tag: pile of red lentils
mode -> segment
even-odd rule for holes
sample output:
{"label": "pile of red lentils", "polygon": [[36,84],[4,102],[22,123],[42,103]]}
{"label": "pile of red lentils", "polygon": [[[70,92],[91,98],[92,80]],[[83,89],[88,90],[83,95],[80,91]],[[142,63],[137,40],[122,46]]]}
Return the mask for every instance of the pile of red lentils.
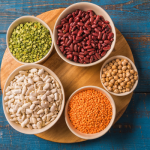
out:
{"label": "pile of red lentils", "polygon": [[88,89],[90,90],[85,90],[78,93],[73,96],[69,103],[68,112],[69,117],[71,122],[76,129],[83,133],[90,134],[98,133],[99,132],[105,129],[108,125],[109,124],[112,117],[112,107],[107,97],[99,91],[92,89]]}

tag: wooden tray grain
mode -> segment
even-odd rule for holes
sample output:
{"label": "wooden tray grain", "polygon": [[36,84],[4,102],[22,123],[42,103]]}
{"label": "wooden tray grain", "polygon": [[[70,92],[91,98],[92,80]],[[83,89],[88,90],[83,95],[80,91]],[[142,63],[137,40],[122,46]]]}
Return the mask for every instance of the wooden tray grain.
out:
{"label": "wooden tray grain", "polygon": [[[67,100],[71,94],[73,92],[77,89],[83,86],[90,85],[98,86],[103,88],[103,87],[100,81],[100,69],[103,63],[90,67],[86,68],[73,66],[67,63],[61,59],[58,55],[54,49],[53,51],[49,58],[43,63],[41,64],[49,68],[56,73],[59,78],[61,81],[64,87],[66,98],[66,102]],[[55,125],[50,129],[42,133],[35,135],[46,140],[62,143],[72,143],[84,141],[86,140],[77,137],[73,134],[70,131],[67,126],[65,122],[64,116],[64,112],[61,117]],[[8,51],[8,49],[7,48],[3,57],[1,68],[1,86],[3,90],[4,86],[4,85],[8,77],[13,70],[20,66],[21,66],[21,64],[15,61],[11,56]],[[134,59],[130,48],[128,44],[123,36],[118,29],[116,29],[117,37],[116,44],[114,49],[109,58],[115,55],[123,55],[127,57],[133,61],[134,63]],[[122,97],[112,96],[115,102],[117,110],[117,114],[116,117],[115,122],[120,118],[126,109],[131,99],[133,93],[130,94]],[[60,8],[62,9],[57,9],[43,13],[37,16],[39,18],[46,22],[52,30],[53,31],[54,26],[55,22],[60,14],[65,8]]]}

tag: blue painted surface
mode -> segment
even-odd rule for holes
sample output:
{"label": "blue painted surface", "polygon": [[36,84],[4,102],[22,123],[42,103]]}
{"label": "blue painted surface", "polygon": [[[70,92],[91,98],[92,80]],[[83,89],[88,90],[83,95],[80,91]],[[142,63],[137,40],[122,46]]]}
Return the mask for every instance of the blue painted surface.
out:
{"label": "blue painted surface", "polygon": [[[140,80],[138,86],[135,91],[132,99],[127,109],[124,114],[121,118],[111,129],[108,133],[101,138],[94,140],[80,143],[72,144],[62,144],[50,142],[39,138],[33,135],[25,135],[18,132],[11,128],[5,118],[2,107],[2,96],[0,96],[0,150],[20,150],[24,149],[31,150],[43,149],[64,150],[107,150],[150,150],[150,83],[150,18],[150,0],[104,0],[106,1],[98,0],[91,0],[91,2],[99,5],[105,9],[109,14],[113,20],[116,26],[122,33],[124,35],[132,50],[137,68],[139,72]],[[66,7],[76,2],[81,2],[78,0],[25,0],[27,1],[21,0],[0,0],[0,64],[6,47],[6,40],[5,40],[7,28],[13,20],[23,15],[37,15],[43,12],[62,7]]]}

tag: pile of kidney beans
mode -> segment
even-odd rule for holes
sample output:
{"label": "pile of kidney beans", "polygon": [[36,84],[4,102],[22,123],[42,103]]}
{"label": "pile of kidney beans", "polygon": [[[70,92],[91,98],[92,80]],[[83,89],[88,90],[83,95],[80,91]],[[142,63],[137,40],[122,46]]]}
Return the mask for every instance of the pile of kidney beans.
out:
{"label": "pile of kidney beans", "polygon": [[72,13],[67,15],[68,16],[62,19],[61,20],[61,24],[55,27],[57,28],[58,34],[57,44],[59,47],[61,52],[65,55],[67,59],[80,63],[85,64],[94,62],[102,58],[107,52],[111,47],[114,35],[111,30],[111,26],[109,25],[109,21],[107,21],[100,15],[96,15],[92,10],[84,11],[77,9],[76,11]]}

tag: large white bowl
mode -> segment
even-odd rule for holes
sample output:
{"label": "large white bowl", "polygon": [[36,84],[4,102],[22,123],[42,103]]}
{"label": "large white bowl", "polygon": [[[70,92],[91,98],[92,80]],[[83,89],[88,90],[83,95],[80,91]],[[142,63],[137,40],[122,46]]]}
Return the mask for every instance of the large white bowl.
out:
{"label": "large white bowl", "polygon": [[[5,84],[3,91],[3,108],[5,116],[10,125],[16,130],[22,133],[29,134],[37,134],[45,131],[49,129],[57,122],[61,115],[63,111],[65,102],[65,96],[64,89],[61,82],[55,73],[48,68],[42,65],[36,64],[30,64],[26,65],[23,65],[14,70],[9,76]],[[4,101],[5,91],[7,87],[8,85],[9,87],[10,81],[12,81],[14,79],[15,75],[16,75],[20,72],[18,71],[24,70],[28,70],[33,68],[35,68],[42,69],[42,68],[54,77],[58,82],[60,84],[63,96],[62,104],[61,109],[58,114],[58,115],[55,120],[46,126],[40,129],[32,129],[32,130],[28,128],[22,128],[21,125],[11,121],[9,120],[11,119],[10,114],[7,113],[5,104],[4,104],[5,102]]]}
{"label": "large white bowl", "polygon": [[[110,129],[114,122],[116,115],[116,108],[115,103],[113,99],[109,93],[103,89],[99,87],[95,86],[85,86],[83,87],[82,87],[76,90],[69,98],[65,107],[65,120],[68,127],[72,133],[79,137],[83,139],[95,139],[102,136],[106,133],[107,133],[109,129]],[[98,133],[92,134],[88,134],[82,133],[76,129],[74,127],[70,121],[68,114],[68,106],[70,101],[74,95],[84,90],[88,90],[86,89],[93,89],[99,91],[105,95],[107,97],[111,104],[112,108],[112,118],[110,122],[106,128]]]}
{"label": "large white bowl", "polygon": [[53,39],[53,35],[51,30],[49,26],[42,20],[36,17],[32,16],[23,16],[19,18],[12,22],[7,31],[6,40],[7,47],[11,55],[16,61],[22,64],[31,64],[31,63],[27,63],[19,61],[16,57],[15,58],[11,52],[10,52],[9,45],[9,40],[11,35],[13,31],[19,24],[29,22],[38,22],[40,23],[48,29],[50,33],[52,41],[52,43],[48,53],[41,59],[39,61],[33,62],[33,64],[41,63],[47,59],[51,53],[53,49],[53,43],[54,43]]}
{"label": "large white bowl", "polygon": [[[103,61],[110,55],[114,48],[116,41],[116,33],[114,24],[112,20],[108,14],[104,9],[97,5],[92,3],[86,2],[79,2],[81,3],[76,3],[66,8],[60,15],[57,20],[55,24],[53,33],[54,45],[57,52],[62,59],[68,63],[76,66],[85,67],[92,66],[97,64]],[[79,9],[86,11],[88,10],[92,10],[98,15],[102,15],[105,19],[109,21],[112,28],[112,32],[114,33],[114,41],[112,43],[111,48],[106,54],[106,55],[97,61],[92,63],[87,64],[83,64],[77,63],[66,58],[62,53],[59,48],[59,47],[56,42],[57,40],[57,31],[56,26],[60,24],[62,18],[66,17],[69,14],[78,9]]]}
{"label": "large white bowl", "polygon": [[[116,55],[118,56],[114,56],[105,61],[101,68],[100,73],[100,79],[101,81],[102,71],[102,70],[106,64],[107,64],[111,61],[118,58],[119,59],[127,59],[131,64],[134,70],[138,72],[137,69],[135,65],[130,59],[126,57],[121,55]],[[137,86],[138,82],[138,80],[137,80],[132,88],[129,92],[121,93],[117,93],[119,94],[112,92],[108,91],[107,89],[102,82],[101,82],[104,88],[110,93],[116,96],[124,96],[129,94],[133,92]]]}

